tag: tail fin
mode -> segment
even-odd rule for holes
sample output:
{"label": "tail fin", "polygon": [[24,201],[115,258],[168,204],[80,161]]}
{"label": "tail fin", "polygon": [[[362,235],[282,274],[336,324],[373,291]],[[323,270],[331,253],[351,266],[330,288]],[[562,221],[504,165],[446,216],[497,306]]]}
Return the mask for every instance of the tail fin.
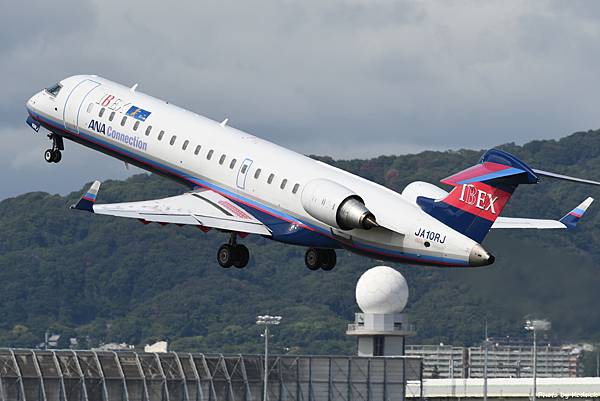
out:
{"label": "tail fin", "polygon": [[455,187],[444,199],[439,200],[423,197],[417,198],[417,202],[423,210],[440,221],[459,232],[478,242],[482,242],[494,222],[501,212],[519,184],[534,184],[540,181],[530,167],[511,154],[497,149],[491,149],[484,154],[478,164],[444,179],[441,182]]}

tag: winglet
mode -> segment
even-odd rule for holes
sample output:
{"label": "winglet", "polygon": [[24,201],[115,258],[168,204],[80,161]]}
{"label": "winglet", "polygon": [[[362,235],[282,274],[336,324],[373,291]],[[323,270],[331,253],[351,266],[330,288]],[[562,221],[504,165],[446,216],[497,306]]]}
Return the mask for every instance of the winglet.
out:
{"label": "winglet", "polygon": [[95,181],[91,186],[88,191],[84,194],[76,204],[71,206],[70,208],[73,209],[88,211],[93,213],[93,206],[96,200],[97,195],[101,184],[100,181]]}
{"label": "winglet", "polygon": [[574,228],[577,224],[583,215],[594,199],[589,197],[578,206],[560,219],[560,222],[564,224],[568,228]]}

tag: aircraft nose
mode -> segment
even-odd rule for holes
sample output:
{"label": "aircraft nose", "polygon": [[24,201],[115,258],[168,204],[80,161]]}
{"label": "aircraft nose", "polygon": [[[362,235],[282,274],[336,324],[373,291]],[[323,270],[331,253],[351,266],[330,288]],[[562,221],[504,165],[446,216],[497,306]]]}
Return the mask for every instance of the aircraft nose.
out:
{"label": "aircraft nose", "polygon": [[28,99],[27,102],[25,105],[29,111],[30,110],[35,109],[37,106],[38,101],[39,103],[40,91]]}
{"label": "aircraft nose", "polygon": [[469,256],[469,266],[476,267],[491,265],[495,261],[495,257],[485,250],[481,245],[477,244],[471,250]]}
{"label": "aircraft nose", "polygon": [[28,110],[32,110],[35,107],[37,100],[39,94],[36,94],[29,98],[26,104],[26,106]]}

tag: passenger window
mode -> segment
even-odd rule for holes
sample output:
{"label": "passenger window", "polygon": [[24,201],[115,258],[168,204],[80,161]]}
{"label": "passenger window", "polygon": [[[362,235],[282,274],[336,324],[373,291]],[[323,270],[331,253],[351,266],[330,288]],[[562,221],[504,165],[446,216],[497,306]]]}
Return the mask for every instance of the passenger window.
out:
{"label": "passenger window", "polygon": [[121,121],[121,126],[125,126],[125,124],[127,120],[127,116],[124,116]]}
{"label": "passenger window", "polygon": [[176,140],[176,135],[173,135],[170,140],[170,145],[174,145],[174,144]]}
{"label": "passenger window", "polygon": [[105,111],[105,108],[104,107],[100,109],[99,113],[99,117],[102,117]]}
{"label": "passenger window", "polygon": [[147,127],[145,133],[146,136],[149,136],[152,128],[151,124],[150,126]]}
{"label": "passenger window", "polygon": [[236,159],[232,159],[232,161],[230,163],[229,168],[232,169],[234,168],[236,163]]}
{"label": "passenger window", "polygon": [[258,179],[260,175],[261,171],[260,167],[259,169],[256,170],[254,176],[255,179]]}
{"label": "passenger window", "polygon": [[207,157],[207,160],[210,160],[211,159],[214,152],[212,149],[208,152],[206,159]]}
{"label": "passenger window", "polygon": [[222,165],[224,163],[226,156],[224,153],[220,158],[219,160],[219,164]]}
{"label": "passenger window", "polygon": [[300,184],[296,183],[293,188],[292,191],[293,194],[296,194],[299,188],[299,185]]}
{"label": "passenger window", "polygon": [[271,173],[268,178],[267,183],[270,184],[271,184],[275,176],[273,173]]}
{"label": "passenger window", "polygon": [[288,180],[287,179],[283,179],[280,185],[280,188],[283,190],[284,189],[286,185]]}
{"label": "passenger window", "polygon": [[241,169],[241,173],[244,174],[245,174],[248,167],[248,165],[244,164]]}
{"label": "passenger window", "polygon": [[157,138],[159,141],[162,140],[163,137],[165,132],[163,131],[165,130],[161,130],[159,133],[158,138]]}
{"label": "passenger window", "polygon": [[140,124],[140,121],[136,121],[133,127],[133,130],[136,131]]}
{"label": "passenger window", "polygon": [[114,110],[113,113],[112,111],[109,117],[109,121],[113,121],[115,114]]}
{"label": "passenger window", "polygon": [[189,144],[189,140],[185,140],[182,147],[182,150],[186,150],[186,149]]}
{"label": "passenger window", "polygon": [[198,145],[195,150],[194,153],[196,155],[198,155],[201,149],[201,145]]}
{"label": "passenger window", "polygon": [[92,112],[93,107],[93,103],[91,103],[88,105],[87,112],[88,114]]}

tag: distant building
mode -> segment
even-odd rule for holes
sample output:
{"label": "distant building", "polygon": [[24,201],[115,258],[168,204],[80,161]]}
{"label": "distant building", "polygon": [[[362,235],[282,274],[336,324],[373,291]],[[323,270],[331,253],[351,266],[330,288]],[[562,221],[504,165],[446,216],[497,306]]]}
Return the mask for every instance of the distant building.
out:
{"label": "distant building", "polygon": [[[520,378],[533,377],[533,346],[501,346],[492,345],[488,352],[488,377],[493,378]],[[582,357],[582,349],[578,347],[566,346],[537,346],[537,377],[579,377],[583,374]],[[484,347],[469,347],[468,352],[469,378],[483,378],[484,362]]]}
{"label": "distant building", "polygon": [[92,351],[111,351],[130,350],[135,348],[133,347],[135,346],[124,343],[106,343],[108,344],[103,344],[96,348],[92,348]]}
{"label": "distant building", "polygon": [[[479,378],[483,377],[485,354],[484,347],[456,347],[448,345],[407,345],[406,350],[406,355],[423,357],[423,378]],[[501,345],[493,342],[488,351],[488,365],[487,369],[489,378],[523,378],[532,377],[533,347],[529,345]],[[547,345],[537,347],[537,377],[579,377],[583,374],[582,357],[582,348],[578,346],[551,346]]]}
{"label": "distant building", "polygon": [[168,352],[168,342],[164,341],[159,341],[150,345],[146,344],[144,348],[144,352],[151,353],[164,353]]}
{"label": "distant building", "polygon": [[57,348],[61,337],[61,335],[57,334],[51,334],[47,331],[45,334],[44,342],[41,343],[37,345],[38,350],[39,349],[53,349]]}
{"label": "distant building", "polygon": [[457,347],[449,345],[439,344],[441,345],[406,345],[406,356],[418,356],[423,358],[423,378],[462,378],[467,376],[467,349],[463,347]]}

